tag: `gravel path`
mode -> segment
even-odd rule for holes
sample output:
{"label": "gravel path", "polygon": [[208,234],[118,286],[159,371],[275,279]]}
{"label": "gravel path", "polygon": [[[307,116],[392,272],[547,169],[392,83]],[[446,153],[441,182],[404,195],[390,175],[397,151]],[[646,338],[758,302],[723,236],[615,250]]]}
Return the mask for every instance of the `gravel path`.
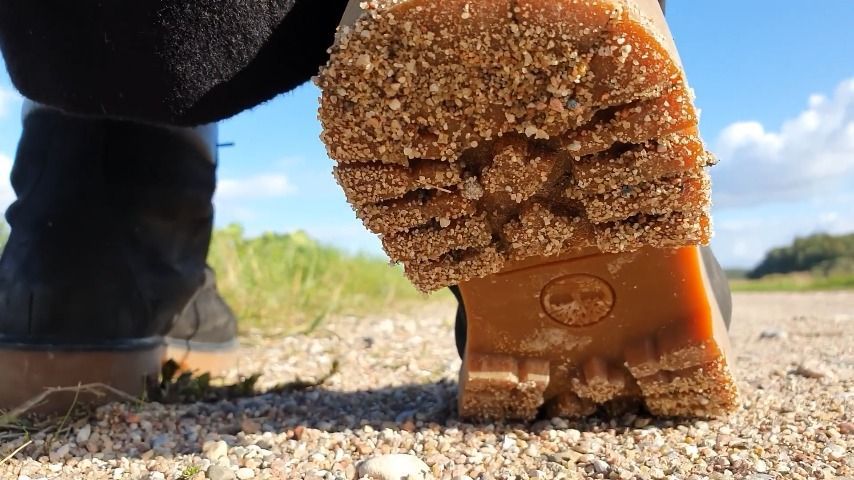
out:
{"label": "gravel path", "polygon": [[[338,319],[309,337],[273,338],[249,336],[239,371],[245,374],[262,372],[260,384],[267,387],[299,378],[307,380],[321,376],[337,361],[341,368],[322,388],[266,395],[213,404],[128,406],[120,403],[100,408],[91,418],[75,422],[67,434],[48,443],[49,434],[32,435],[32,444],[0,466],[1,479],[202,479],[299,478],[322,479],[355,478],[359,461],[382,454],[407,453],[422,459],[436,478],[745,478],[755,480],[775,478],[854,478],[854,292],[811,294],[746,294],[736,296],[733,339],[744,408],[727,420],[678,422],[633,415],[583,421],[546,420],[531,424],[470,425],[454,419],[455,380],[459,364],[453,344],[450,305],[433,306],[413,318]],[[0,440],[0,460],[27,439]]]}

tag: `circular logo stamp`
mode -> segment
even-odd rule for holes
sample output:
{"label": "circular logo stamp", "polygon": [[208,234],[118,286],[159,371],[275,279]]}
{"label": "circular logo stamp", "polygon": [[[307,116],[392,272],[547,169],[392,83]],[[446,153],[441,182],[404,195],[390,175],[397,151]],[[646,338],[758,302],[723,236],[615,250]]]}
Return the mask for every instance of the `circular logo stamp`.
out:
{"label": "circular logo stamp", "polygon": [[588,326],[601,321],[611,312],[615,301],[615,295],[611,286],[605,281],[595,276],[583,274],[574,274],[557,278],[548,283],[541,292],[541,302],[543,310],[554,320],[567,326],[576,327]]}

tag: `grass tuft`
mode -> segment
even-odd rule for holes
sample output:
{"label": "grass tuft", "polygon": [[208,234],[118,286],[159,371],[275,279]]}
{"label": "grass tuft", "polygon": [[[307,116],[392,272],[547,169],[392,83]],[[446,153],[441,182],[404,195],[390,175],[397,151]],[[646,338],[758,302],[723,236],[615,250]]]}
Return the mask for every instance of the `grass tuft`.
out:
{"label": "grass tuft", "polygon": [[843,290],[854,289],[854,274],[837,275],[827,276],[818,275],[808,272],[799,272],[784,274],[771,274],[755,280],[745,279],[734,279],[730,281],[731,289],[736,292],[798,292]]}
{"label": "grass tuft", "polygon": [[380,256],[364,254],[351,254],[330,246],[320,244],[302,232],[283,234],[266,233],[256,238],[247,238],[240,225],[232,225],[215,231],[208,261],[216,271],[219,290],[239,318],[242,328],[251,327],[280,330],[284,333],[305,333],[318,327],[328,315],[359,315],[394,309],[406,309],[422,304],[430,298],[448,296],[446,291],[429,297],[417,291],[404,276],[400,266],[391,266]]}
{"label": "grass tuft", "polygon": [[183,469],[177,480],[191,480],[200,473],[202,472],[201,466],[196,465],[189,465]]}

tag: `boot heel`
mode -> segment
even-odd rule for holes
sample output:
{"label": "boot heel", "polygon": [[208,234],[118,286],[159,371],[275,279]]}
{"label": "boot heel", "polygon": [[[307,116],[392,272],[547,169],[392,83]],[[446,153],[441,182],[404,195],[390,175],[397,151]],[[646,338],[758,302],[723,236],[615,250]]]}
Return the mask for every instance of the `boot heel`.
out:
{"label": "boot heel", "polygon": [[587,416],[601,407],[612,413],[642,405],[655,415],[711,417],[726,414],[737,407],[737,392],[728,364],[729,345],[725,321],[698,246],[671,250],[646,248],[634,253],[567,255],[559,259],[535,258],[511,265],[498,274],[459,285],[465,310],[466,332],[459,404],[462,417],[533,420],[542,406],[550,416]]}
{"label": "boot heel", "polygon": [[117,342],[103,347],[91,346],[23,345],[0,345],[0,376],[3,380],[3,387],[0,391],[0,410],[7,411],[21,406],[53,387],[61,387],[69,390],[49,395],[26,413],[56,413],[65,410],[75,399],[78,404],[101,404],[120,399],[117,395],[105,389],[97,389],[102,395],[89,391],[75,392],[75,386],[91,384],[104,384],[135,398],[144,398],[147,379],[158,377],[165,352],[165,347],[161,338],[151,338],[122,343]]}

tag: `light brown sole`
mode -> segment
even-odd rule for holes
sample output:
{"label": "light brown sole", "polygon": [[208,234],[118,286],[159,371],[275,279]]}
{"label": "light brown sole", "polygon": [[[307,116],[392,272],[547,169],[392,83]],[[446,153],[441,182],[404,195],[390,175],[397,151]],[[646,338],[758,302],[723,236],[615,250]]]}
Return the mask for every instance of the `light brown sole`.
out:
{"label": "light brown sole", "polygon": [[3,383],[0,393],[0,410],[8,411],[15,409],[36,398],[52,387],[62,387],[65,391],[51,394],[36,405],[31,405],[25,412],[45,414],[63,413],[75,402],[81,405],[101,404],[119,399],[118,395],[111,394],[108,390],[96,388],[77,392],[77,385],[103,384],[125,393],[129,396],[142,399],[146,390],[147,380],[159,375],[165,347],[159,343],[151,346],[124,350],[69,349],[61,347],[0,347],[0,377]]}
{"label": "light brown sole", "polygon": [[213,350],[200,349],[192,348],[178,342],[169,342],[165,351],[164,357],[164,361],[172,360],[177,364],[181,371],[192,372],[195,374],[202,374],[206,373],[215,376],[221,375],[236,366],[238,358],[238,348],[236,342],[230,347]]}
{"label": "light brown sole", "polygon": [[[368,3],[369,9],[352,28],[343,29],[317,82],[323,92],[319,114],[329,155],[337,161],[335,175],[363,224],[379,235],[391,260],[403,264],[408,278],[426,292],[457,284],[471,298],[477,311],[488,311],[489,291],[473,294],[474,285],[491,285],[522,264],[532,267],[526,274],[549,270],[555,279],[569,274],[552,265],[557,261],[573,272],[576,256],[614,254],[650,283],[671,285],[658,275],[677,275],[697,279],[696,272],[665,260],[635,263],[632,252],[676,250],[708,243],[711,234],[709,165],[715,163],[698,135],[696,111],[672,39],[656,0],[382,0]],[[490,348],[489,330],[515,320],[504,313],[494,311],[468,328],[475,345],[463,371],[461,414],[469,416],[527,418],[558,394],[586,388],[569,389],[556,371],[560,355],[538,351],[525,340],[512,347]],[[567,415],[590,410],[590,404],[615,404],[618,398],[643,398],[652,411],[663,414],[715,414],[735,405],[731,398],[704,409],[697,406],[702,385],[694,383],[682,407],[660,407],[644,391],[576,396],[585,408],[550,407]],[[543,308],[531,304],[547,282],[533,286],[520,277],[518,290],[504,289],[502,304],[539,319]],[[675,324],[675,314],[664,308],[651,329],[626,327],[618,317],[609,328],[627,330],[621,341],[654,342],[658,326]],[[504,381],[532,389],[526,407],[489,406],[507,403],[496,385]],[[734,392],[722,353],[712,385]],[[676,303],[673,310],[709,309],[698,293]],[[618,358],[591,353],[578,361],[590,361],[590,375]],[[649,299],[617,292],[624,307],[643,312]],[[611,336],[585,335],[592,345],[609,344]],[[684,317],[689,330],[709,319]],[[522,323],[520,334],[538,335],[535,326]],[[484,392],[469,377],[483,371]],[[565,286],[584,291],[586,282]],[[563,346],[567,360],[575,346]],[[641,388],[640,379],[623,382]],[[631,346],[619,344],[621,355]]]}
{"label": "light brown sole", "polygon": [[707,243],[710,237],[708,164],[714,162],[698,136],[696,111],[661,11],[654,0],[444,1],[381,2],[340,37],[317,81],[322,89],[320,115],[330,156],[339,162],[334,174],[365,225],[380,236],[391,259],[404,265],[407,275],[419,288],[428,291],[501,271],[506,263],[531,256],[550,255],[587,245],[611,252],[634,250],[643,246],[670,247]]}
{"label": "light brown sole", "polygon": [[586,416],[603,407],[612,412],[643,406],[655,415],[712,417],[724,414],[737,407],[737,392],[727,364],[728,339],[725,325],[698,246],[671,250],[645,248],[633,253],[611,254],[589,251],[552,259],[533,259],[515,264],[499,274],[460,284],[468,322],[467,342],[460,380],[459,411],[463,417],[531,419],[541,412],[551,416]]}

